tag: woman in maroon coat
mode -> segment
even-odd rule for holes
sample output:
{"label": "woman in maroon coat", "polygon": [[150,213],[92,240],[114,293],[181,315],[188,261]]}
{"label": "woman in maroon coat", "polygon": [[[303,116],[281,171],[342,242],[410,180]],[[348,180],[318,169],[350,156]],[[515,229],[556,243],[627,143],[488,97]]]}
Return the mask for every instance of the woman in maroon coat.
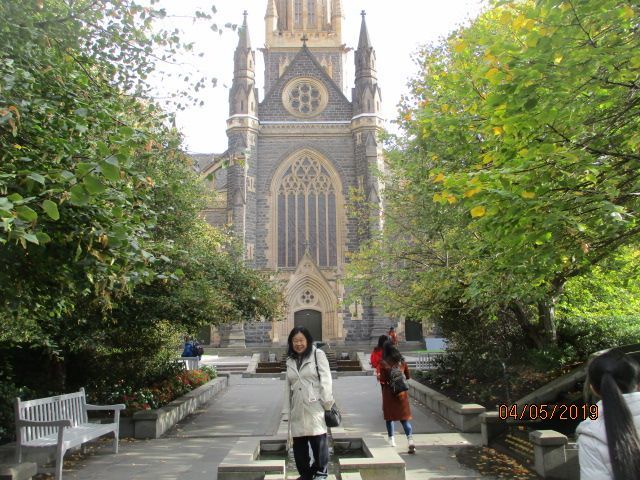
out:
{"label": "woman in maroon coat", "polygon": [[380,381],[383,386],[382,391],[383,414],[386,422],[387,431],[390,445],[395,447],[394,430],[394,421],[400,421],[407,437],[409,448],[409,453],[415,453],[415,446],[412,434],[412,424],[408,421],[412,418],[409,400],[409,396],[407,391],[396,394],[392,391],[389,385],[389,378],[392,367],[398,366],[403,372],[406,378],[409,379],[410,375],[408,367],[398,349],[388,340],[384,345],[383,358],[379,365],[380,375]]}

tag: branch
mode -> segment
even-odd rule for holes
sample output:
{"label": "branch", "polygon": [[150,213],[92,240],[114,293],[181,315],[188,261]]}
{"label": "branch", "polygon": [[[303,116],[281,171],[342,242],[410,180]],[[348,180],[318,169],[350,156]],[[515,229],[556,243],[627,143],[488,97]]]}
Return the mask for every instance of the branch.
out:
{"label": "branch", "polygon": [[572,0],[569,0],[569,3],[574,14],[574,16],[578,25],[583,32],[584,32],[588,39],[590,45],[594,47],[594,48],[597,47],[596,43],[593,39],[590,34],[584,27],[581,22],[579,18]]}

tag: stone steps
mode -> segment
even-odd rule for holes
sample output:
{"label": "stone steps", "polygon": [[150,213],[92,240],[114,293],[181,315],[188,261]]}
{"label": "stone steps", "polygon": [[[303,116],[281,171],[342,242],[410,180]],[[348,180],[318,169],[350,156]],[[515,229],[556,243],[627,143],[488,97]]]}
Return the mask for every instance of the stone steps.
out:
{"label": "stone steps", "polygon": [[511,434],[507,434],[504,439],[503,442],[508,448],[518,453],[523,457],[528,459],[532,461],[534,457],[534,448],[533,444],[529,441],[516,435]]}
{"label": "stone steps", "polygon": [[219,373],[227,373],[240,374],[245,372],[248,366],[248,362],[247,364],[225,364],[213,365]]}

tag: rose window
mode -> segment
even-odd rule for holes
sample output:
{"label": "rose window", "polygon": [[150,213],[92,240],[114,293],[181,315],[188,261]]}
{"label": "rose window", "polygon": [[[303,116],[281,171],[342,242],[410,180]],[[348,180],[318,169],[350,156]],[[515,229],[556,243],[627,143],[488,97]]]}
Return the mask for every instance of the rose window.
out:
{"label": "rose window", "polygon": [[317,115],[323,111],[327,104],[328,94],[325,88],[318,82],[312,79],[303,78],[297,79],[289,83],[285,88],[283,92],[283,102],[288,111],[296,116],[309,117]]}

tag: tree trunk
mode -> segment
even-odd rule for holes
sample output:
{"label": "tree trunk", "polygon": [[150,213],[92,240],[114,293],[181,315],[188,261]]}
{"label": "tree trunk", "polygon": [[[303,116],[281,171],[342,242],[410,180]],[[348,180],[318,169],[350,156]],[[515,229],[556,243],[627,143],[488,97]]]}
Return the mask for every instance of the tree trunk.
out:
{"label": "tree trunk", "polygon": [[550,299],[548,300],[538,302],[538,309],[539,319],[543,329],[544,346],[553,346],[557,345],[557,334],[555,322],[555,302]]}
{"label": "tree trunk", "polygon": [[548,298],[542,301],[538,302],[538,307],[539,319],[542,326],[546,346],[557,346],[558,342],[557,333],[555,313],[555,305],[563,290],[565,281],[564,279],[555,279],[552,283],[552,291]]}
{"label": "tree trunk", "polygon": [[544,345],[544,340],[536,329],[534,325],[529,321],[529,317],[522,306],[517,302],[512,302],[509,307],[521,329],[532,342],[536,348],[541,349]]}

